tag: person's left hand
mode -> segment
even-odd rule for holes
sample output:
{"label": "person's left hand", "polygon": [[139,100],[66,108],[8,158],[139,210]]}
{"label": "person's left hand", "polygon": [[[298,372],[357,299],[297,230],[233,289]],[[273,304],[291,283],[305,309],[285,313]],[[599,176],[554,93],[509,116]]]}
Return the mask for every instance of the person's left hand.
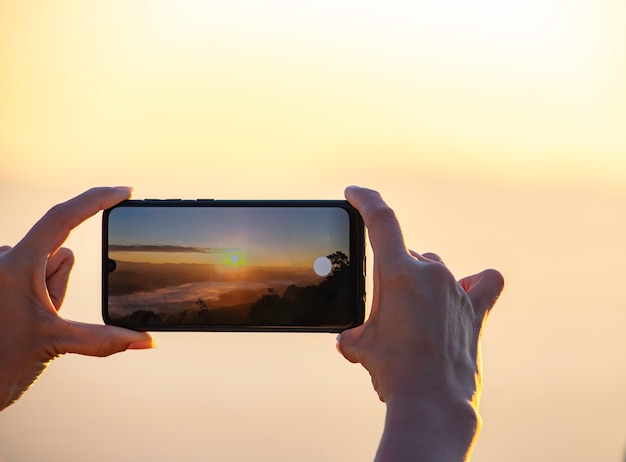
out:
{"label": "person's left hand", "polygon": [[0,246],[0,411],[15,402],[34,382],[52,359],[66,353],[76,353],[93,356],[106,356],[129,349],[151,348],[155,345],[149,334],[110,326],[86,324],[64,319],[57,314],[64,299],[74,258],[72,251],[61,246],[72,229],[99,211],[112,206],[130,197],[131,189],[125,187],[113,188],[95,188],[50,209],[15,247]]}

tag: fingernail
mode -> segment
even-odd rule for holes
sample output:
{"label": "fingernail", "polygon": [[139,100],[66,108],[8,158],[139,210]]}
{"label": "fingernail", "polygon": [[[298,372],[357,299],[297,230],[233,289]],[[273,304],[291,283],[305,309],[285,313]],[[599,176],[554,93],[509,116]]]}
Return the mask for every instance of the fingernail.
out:
{"label": "fingernail", "polygon": [[157,344],[155,340],[151,338],[148,339],[139,341],[131,343],[131,344],[126,348],[130,350],[135,349],[147,349],[156,348]]}
{"label": "fingernail", "polygon": [[119,189],[117,190],[132,192],[134,188],[130,186],[115,186],[114,189]]}

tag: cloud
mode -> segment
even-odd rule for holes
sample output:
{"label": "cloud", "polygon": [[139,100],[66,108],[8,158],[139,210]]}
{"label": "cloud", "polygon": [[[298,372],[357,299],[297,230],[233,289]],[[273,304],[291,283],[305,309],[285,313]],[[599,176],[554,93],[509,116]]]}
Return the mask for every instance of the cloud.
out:
{"label": "cloud", "polygon": [[232,251],[232,249],[201,247],[190,246],[170,245],[129,245],[111,244],[109,247],[109,251],[118,252],[149,252],[172,253],[205,253],[209,254],[218,253],[222,253]]}

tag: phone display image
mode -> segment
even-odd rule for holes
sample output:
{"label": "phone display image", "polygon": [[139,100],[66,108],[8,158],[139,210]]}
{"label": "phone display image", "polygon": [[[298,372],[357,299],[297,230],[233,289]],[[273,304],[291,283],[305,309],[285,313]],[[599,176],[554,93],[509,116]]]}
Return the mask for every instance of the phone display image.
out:
{"label": "phone display image", "polygon": [[338,331],[360,324],[363,320],[362,223],[344,206],[236,205],[213,204],[207,205],[165,204],[130,201],[105,212],[103,234],[103,315],[107,323],[144,330],[307,330]]}

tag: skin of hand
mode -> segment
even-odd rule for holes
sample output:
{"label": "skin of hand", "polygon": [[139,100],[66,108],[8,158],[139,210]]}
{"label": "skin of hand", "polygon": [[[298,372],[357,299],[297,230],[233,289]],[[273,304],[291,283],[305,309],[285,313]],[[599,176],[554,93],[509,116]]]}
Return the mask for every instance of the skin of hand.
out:
{"label": "skin of hand", "polygon": [[436,254],[419,254],[406,248],[396,215],[376,191],[357,187],[347,187],[345,194],[347,200],[358,209],[364,220],[374,255],[374,282],[371,314],[363,325],[343,332],[338,338],[337,348],[350,362],[362,364],[371,376],[374,388],[387,407],[386,421],[376,460],[381,461],[453,461],[468,460],[481,426],[478,404],[482,384],[481,369],[480,337],[485,320],[503,288],[504,280],[497,270],[487,270],[457,281]]}
{"label": "skin of hand", "polygon": [[112,326],[86,324],[63,319],[58,313],[64,299],[74,258],[71,250],[61,247],[72,229],[99,211],[112,206],[130,197],[131,189],[126,187],[111,188],[94,188],[64,203],[54,206],[37,222],[20,242],[12,248],[8,246],[0,247],[0,411],[20,398],[39,376],[51,360],[66,353],[74,353],[102,357],[129,349],[144,349],[156,346],[150,335],[144,332],[137,332]]}

